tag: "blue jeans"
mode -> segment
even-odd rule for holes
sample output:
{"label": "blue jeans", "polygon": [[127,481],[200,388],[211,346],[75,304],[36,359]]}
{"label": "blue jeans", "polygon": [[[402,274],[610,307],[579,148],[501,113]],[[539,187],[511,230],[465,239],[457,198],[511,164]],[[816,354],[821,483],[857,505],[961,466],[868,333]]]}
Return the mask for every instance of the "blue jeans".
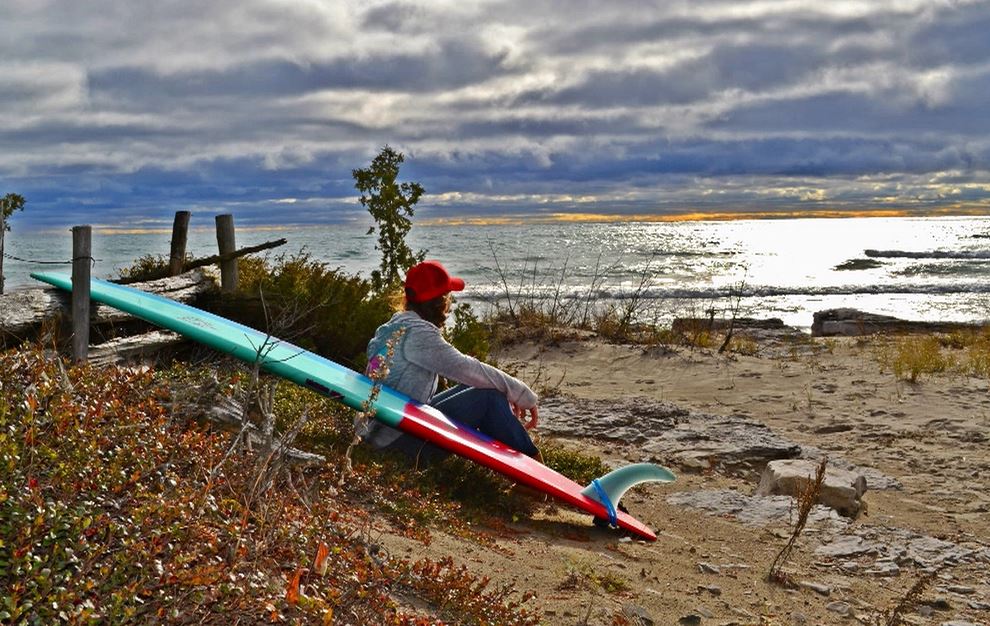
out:
{"label": "blue jeans", "polygon": [[[505,395],[494,389],[480,389],[460,384],[433,396],[428,404],[441,411],[448,417],[485,435],[499,441],[528,456],[538,456],[538,450],[525,429],[513,413]],[[385,449],[401,452],[411,458],[427,463],[439,460],[449,455],[445,450],[411,435],[404,433]]]}

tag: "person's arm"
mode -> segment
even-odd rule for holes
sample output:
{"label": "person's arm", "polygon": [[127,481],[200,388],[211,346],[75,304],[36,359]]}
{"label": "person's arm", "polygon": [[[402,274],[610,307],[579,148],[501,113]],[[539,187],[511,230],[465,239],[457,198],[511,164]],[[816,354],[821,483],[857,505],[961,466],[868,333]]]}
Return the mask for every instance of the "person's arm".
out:
{"label": "person's arm", "polygon": [[516,378],[459,351],[443,339],[438,329],[431,327],[410,328],[403,345],[404,357],[409,361],[453,381],[477,388],[494,388],[505,394],[509,402],[521,412],[531,412],[531,422],[535,425],[536,416],[537,396],[528,385]]}

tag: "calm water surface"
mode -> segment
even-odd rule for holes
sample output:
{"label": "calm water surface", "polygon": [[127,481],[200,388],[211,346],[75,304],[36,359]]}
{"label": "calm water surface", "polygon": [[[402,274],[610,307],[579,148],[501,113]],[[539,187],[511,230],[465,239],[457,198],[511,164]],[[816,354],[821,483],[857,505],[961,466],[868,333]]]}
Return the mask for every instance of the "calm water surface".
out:
{"label": "calm water surface", "polygon": [[[813,311],[844,306],[911,319],[967,321],[990,320],[990,217],[950,217],[942,218],[862,218],[713,221],[707,222],[414,226],[409,242],[414,249],[425,249],[468,282],[465,299],[478,303],[507,298],[557,298],[576,307],[591,298],[620,304],[636,297],[644,315],[670,316],[738,306],[742,314],[780,318],[796,327],[810,327]],[[351,273],[366,275],[379,264],[374,237],[366,234],[367,225],[339,225],[284,229],[238,231],[238,247],[285,237],[289,243],[271,254],[306,251],[315,258]],[[168,253],[170,234],[98,234],[94,233],[94,277],[114,277],[141,255]],[[6,245],[8,255],[33,261],[65,261],[72,255],[69,231],[63,236],[9,233]],[[68,268],[6,258],[4,264],[8,291],[33,284],[29,271]],[[217,253],[213,231],[192,231],[188,249],[196,258]],[[836,269],[852,261],[857,269]]]}

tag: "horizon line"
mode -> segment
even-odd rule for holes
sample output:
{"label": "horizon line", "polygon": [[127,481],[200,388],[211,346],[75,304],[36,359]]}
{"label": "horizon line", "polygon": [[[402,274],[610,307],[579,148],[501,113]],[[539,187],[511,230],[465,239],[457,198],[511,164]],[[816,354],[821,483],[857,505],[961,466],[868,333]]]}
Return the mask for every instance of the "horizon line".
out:
{"label": "horizon line", "polygon": [[[685,211],[673,213],[622,213],[568,212],[507,214],[490,216],[466,215],[426,218],[415,222],[413,226],[485,226],[570,223],[615,223],[630,222],[673,223],[681,222],[809,219],[890,218],[990,217],[990,208],[979,208],[954,206],[922,210],[914,209],[819,209],[772,211]],[[264,231],[285,231],[316,226],[330,226],[357,222],[350,220],[346,222],[309,222],[269,224],[252,223],[235,227],[241,232]],[[172,225],[156,227],[128,227],[94,224],[92,232],[105,235],[172,234]],[[53,234],[62,232],[62,228],[42,228],[42,229],[22,231],[37,234]],[[213,232],[213,226],[190,226],[190,232]]]}

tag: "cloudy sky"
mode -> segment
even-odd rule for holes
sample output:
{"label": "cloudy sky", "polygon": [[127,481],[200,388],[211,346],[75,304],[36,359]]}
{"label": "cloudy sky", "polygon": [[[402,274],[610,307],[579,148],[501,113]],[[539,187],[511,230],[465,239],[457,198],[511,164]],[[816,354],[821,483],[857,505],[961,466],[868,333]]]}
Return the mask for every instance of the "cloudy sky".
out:
{"label": "cloudy sky", "polygon": [[0,193],[20,192],[29,202],[14,227],[34,229],[84,223],[99,225],[170,225],[174,210],[191,209],[197,217],[233,211],[239,224],[333,222],[362,215],[351,175],[387,143],[407,155],[402,177],[424,184],[421,219],[574,213],[664,215],[681,212],[899,210],[920,214],[946,210],[990,213],[990,6],[985,0],[573,0],[550,2],[519,0],[384,2],[361,0],[2,0],[0,15]]}

